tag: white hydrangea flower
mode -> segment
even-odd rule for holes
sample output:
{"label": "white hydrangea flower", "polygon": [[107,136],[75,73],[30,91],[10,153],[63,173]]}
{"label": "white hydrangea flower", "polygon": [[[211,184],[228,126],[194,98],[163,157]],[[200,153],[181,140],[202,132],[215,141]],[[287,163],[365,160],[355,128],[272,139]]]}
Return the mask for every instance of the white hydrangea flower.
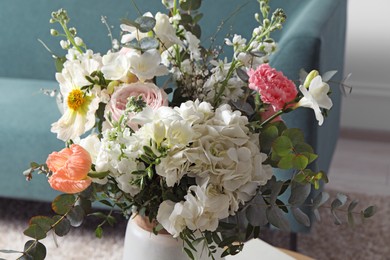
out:
{"label": "white hydrangea flower", "polygon": [[229,197],[210,186],[208,186],[206,182],[203,186],[191,186],[185,198],[185,201],[178,203],[174,203],[168,200],[163,202],[160,206],[158,212],[157,219],[169,233],[173,235],[173,237],[178,237],[180,234],[186,227],[192,230],[209,231],[214,231],[218,228],[219,220],[229,216],[228,208],[229,202]]}

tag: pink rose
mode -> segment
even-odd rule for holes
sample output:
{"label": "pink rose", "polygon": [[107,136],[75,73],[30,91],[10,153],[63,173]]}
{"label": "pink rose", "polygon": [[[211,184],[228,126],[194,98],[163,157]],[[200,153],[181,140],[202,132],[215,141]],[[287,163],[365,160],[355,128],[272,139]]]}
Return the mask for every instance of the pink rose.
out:
{"label": "pink rose", "polygon": [[[136,83],[128,84],[120,86],[113,94],[107,106],[109,111],[111,115],[114,120],[118,121],[124,113],[129,97],[133,97],[137,98],[141,96],[146,105],[152,108],[152,109],[156,109],[162,106],[168,106],[168,96],[162,89],[158,88],[155,84],[151,83],[141,82]],[[138,129],[137,125],[129,123],[128,124],[132,129],[136,130]],[[128,119],[131,119],[134,113],[128,113]]]}
{"label": "pink rose", "polygon": [[267,64],[262,64],[255,70],[251,69],[248,73],[249,77],[249,88],[257,91],[260,93],[261,99],[264,103],[272,105],[275,111],[281,110],[289,103],[293,101],[296,97],[298,93],[297,89],[294,83],[286,77],[280,72],[271,67]]}
{"label": "pink rose", "polygon": [[88,174],[91,169],[92,161],[90,154],[83,148],[79,145],[74,144],[69,147],[71,148],[66,148],[58,152],[54,152],[49,155],[47,159],[46,163],[48,167],[53,173],[49,178],[49,183],[52,188],[59,191],[66,193],[72,194],[80,192],[84,190],[91,185],[91,178],[88,177]]}

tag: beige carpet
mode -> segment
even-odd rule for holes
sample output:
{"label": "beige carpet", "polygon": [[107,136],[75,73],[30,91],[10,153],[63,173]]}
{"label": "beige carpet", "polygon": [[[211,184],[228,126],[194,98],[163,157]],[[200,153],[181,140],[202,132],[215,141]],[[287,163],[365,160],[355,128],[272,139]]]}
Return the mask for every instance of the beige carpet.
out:
{"label": "beige carpet", "polygon": [[[352,229],[346,226],[335,226],[327,211],[322,211],[322,223],[314,225],[311,234],[298,236],[298,249],[302,253],[320,260],[350,260],[375,260],[390,259],[390,207],[389,197],[369,196],[358,194],[350,194],[363,205],[375,204],[380,205],[380,209],[373,219],[369,220],[365,225],[359,225]],[[106,228],[104,239],[99,239],[94,236],[94,226],[92,225],[72,230],[70,234],[63,238],[58,238],[58,248],[51,237],[46,238],[44,243],[48,250],[47,260],[55,260],[108,259],[112,260],[121,259],[124,231],[126,222],[121,220],[115,228]],[[29,239],[21,233],[27,226],[27,222],[30,217],[38,214],[45,215],[51,215],[49,204],[0,199],[0,249],[22,250],[24,243]],[[281,232],[269,231],[264,233],[264,239],[268,242],[280,247],[288,247],[288,234]],[[0,258],[9,259],[16,259],[20,254],[0,254]]]}

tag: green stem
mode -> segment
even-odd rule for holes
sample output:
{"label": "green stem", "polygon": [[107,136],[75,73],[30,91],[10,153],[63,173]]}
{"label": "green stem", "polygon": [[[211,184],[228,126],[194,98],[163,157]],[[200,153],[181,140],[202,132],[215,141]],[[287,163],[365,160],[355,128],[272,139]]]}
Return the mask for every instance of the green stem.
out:
{"label": "green stem", "polygon": [[261,123],[260,127],[262,127],[271,122],[273,121],[271,120],[273,120],[284,113],[284,111],[282,110],[280,110],[273,115],[263,122]]}
{"label": "green stem", "polygon": [[74,38],[67,27],[66,24],[60,21],[61,22],[59,22],[65,33],[67,38],[74,47],[81,53],[83,53],[82,49],[76,44]]}

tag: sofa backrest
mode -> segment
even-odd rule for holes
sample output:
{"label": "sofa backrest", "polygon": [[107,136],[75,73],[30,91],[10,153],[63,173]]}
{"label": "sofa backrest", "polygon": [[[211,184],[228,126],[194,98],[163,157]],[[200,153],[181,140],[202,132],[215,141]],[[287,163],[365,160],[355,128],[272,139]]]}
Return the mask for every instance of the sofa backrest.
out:
{"label": "sofa backrest", "polygon": [[[49,23],[51,12],[63,8],[67,10],[71,19],[70,26],[76,26],[79,35],[86,43],[88,47],[98,52],[106,52],[111,45],[107,30],[101,21],[101,16],[106,16],[109,24],[114,26],[113,33],[115,37],[119,38],[119,26],[121,18],[135,19],[139,14],[134,7],[131,0],[36,0],[31,1],[21,0],[1,0],[0,5],[0,77],[44,79],[50,80],[54,79],[55,67],[50,54],[37,39],[42,40],[54,53],[61,56],[64,52],[59,45],[60,38],[49,35],[51,28],[59,29],[58,24],[54,25]],[[259,11],[259,3],[255,0],[204,0],[202,6],[204,17],[201,21],[203,32],[202,38],[207,41],[216,31],[222,20],[228,19],[222,29],[217,35],[217,42],[222,43],[227,34],[236,32],[248,37],[256,23],[253,17],[254,13]],[[159,10],[165,13],[165,9],[160,0],[135,0],[141,12],[150,11],[154,13]],[[300,3],[308,0],[270,0],[273,7],[283,6],[288,14],[293,13]],[[241,5],[243,7],[237,11]]]}

